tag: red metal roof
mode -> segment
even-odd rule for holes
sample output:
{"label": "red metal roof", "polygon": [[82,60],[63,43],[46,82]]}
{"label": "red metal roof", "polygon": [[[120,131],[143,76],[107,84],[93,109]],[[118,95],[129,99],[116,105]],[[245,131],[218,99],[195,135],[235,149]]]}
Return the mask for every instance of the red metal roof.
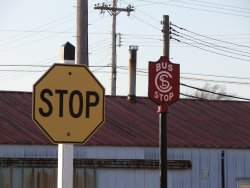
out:
{"label": "red metal roof", "polygon": [[[181,99],[169,108],[167,133],[168,137],[168,147],[193,147],[216,148],[250,148],[250,102],[230,101],[208,101]],[[124,146],[158,146],[159,137],[157,106],[147,98],[143,97],[138,97],[136,103],[128,102],[127,97],[111,96],[106,96],[106,116],[104,125],[87,141],[86,145]],[[49,140],[35,124],[32,120],[32,94],[28,92],[14,92],[0,91],[0,144],[52,144]]]}

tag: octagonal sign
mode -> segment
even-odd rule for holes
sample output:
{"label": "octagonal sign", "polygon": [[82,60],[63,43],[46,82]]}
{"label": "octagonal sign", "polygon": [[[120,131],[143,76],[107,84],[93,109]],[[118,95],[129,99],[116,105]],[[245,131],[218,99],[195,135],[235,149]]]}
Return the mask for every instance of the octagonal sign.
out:
{"label": "octagonal sign", "polygon": [[148,91],[148,95],[151,100],[160,106],[164,106],[166,107],[177,101],[179,99],[180,85],[180,68],[179,64],[175,64],[171,63],[167,57],[163,56],[156,62],[149,62],[149,74]]}
{"label": "octagonal sign", "polygon": [[103,124],[104,120],[105,96],[105,89],[85,65],[54,64],[33,86],[33,119],[36,123],[54,143],[83,143]]}

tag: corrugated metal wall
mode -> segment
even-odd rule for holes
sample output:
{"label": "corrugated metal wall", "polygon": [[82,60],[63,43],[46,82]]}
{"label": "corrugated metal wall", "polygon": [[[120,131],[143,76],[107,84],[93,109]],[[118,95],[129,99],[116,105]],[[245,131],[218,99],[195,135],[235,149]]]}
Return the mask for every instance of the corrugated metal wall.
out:
{"label": "corrugated metal wall", "polygon": [[[0,188],[57,188],[57,169],[55,168],[19,168],[9,167],[7,168],[0,168]],[[95,188],[96,186],[96,173],[94,169],[84,169],[76,168],[74,171],[74,188]]]}
{"label": "corrugated metal wall", "polygon": [[[182,170],[184,171],[172,170],[168,171],[168,180],[170,188],[221,188],[221,155],[222,149],[198,149],[177,148],[175,149],[170,149],[168,155],[168,159],[177,159],[181,160],[183,159],[192,161],[192,170]],[[236,179],[250,177],[250,150],[230,149],[225,149],[225,188],[236,188],[237,186]]]}
{"label": "corrugated metal wall", "polygon": [[[192,163],[192,168],[183,170],[168,170],[168,188],[221,188],[221,155],[222,149],[178,148],[170,148],[168,151],[168,160],[190,160]],[[100,168],[89,169],[79,168],[75,170],[75,187],[84,187],[89,182],[93,182],[87,186],[92,188],[140,188],[159,187],[159,171],[154,169]],[[56,170],[52,168],[39,168],[35,169],[25,168],[12,168],[0,167],[0,188],[17,187],[21,187],[22,184],[24,188],[35,187],[45,187],[47,181],[51,181],[50,185],[55,187],[56,177]],[[158,148],[142,147],[89,147],[77,146],[75,149],[75,158],[92,159],[139,159],[150,160],[159,159],[159,152]],[[250,150],[238,149],[224,149],[225,153],[225,188],[237,188],[236,179],[250,177]],[[0,145],[0,158],[9,157],[23,158],[27,157],[32,158],[57,158],[57,148],[54,146],[4,146]]]}

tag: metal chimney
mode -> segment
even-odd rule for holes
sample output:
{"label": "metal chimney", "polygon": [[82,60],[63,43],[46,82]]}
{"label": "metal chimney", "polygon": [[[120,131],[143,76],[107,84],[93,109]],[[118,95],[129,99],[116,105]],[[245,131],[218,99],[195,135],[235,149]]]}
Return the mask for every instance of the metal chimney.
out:
{"label": "metal chimney", "polygon": [[129,46],[130,57],[129,62],[129,87],[128,100],[132,102],[136,102],[136,64],[137,54],[138,46]]}

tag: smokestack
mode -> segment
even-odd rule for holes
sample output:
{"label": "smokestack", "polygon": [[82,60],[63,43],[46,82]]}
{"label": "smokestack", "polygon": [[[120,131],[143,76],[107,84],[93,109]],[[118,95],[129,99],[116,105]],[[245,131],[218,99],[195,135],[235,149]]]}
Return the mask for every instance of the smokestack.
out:
{"label": "smokestack", "polygon": [[129,87],[128,100],[132,102],[136,102],[136,64],[137,54],[138,46],[129,46],[130,57],[129,62]]}

